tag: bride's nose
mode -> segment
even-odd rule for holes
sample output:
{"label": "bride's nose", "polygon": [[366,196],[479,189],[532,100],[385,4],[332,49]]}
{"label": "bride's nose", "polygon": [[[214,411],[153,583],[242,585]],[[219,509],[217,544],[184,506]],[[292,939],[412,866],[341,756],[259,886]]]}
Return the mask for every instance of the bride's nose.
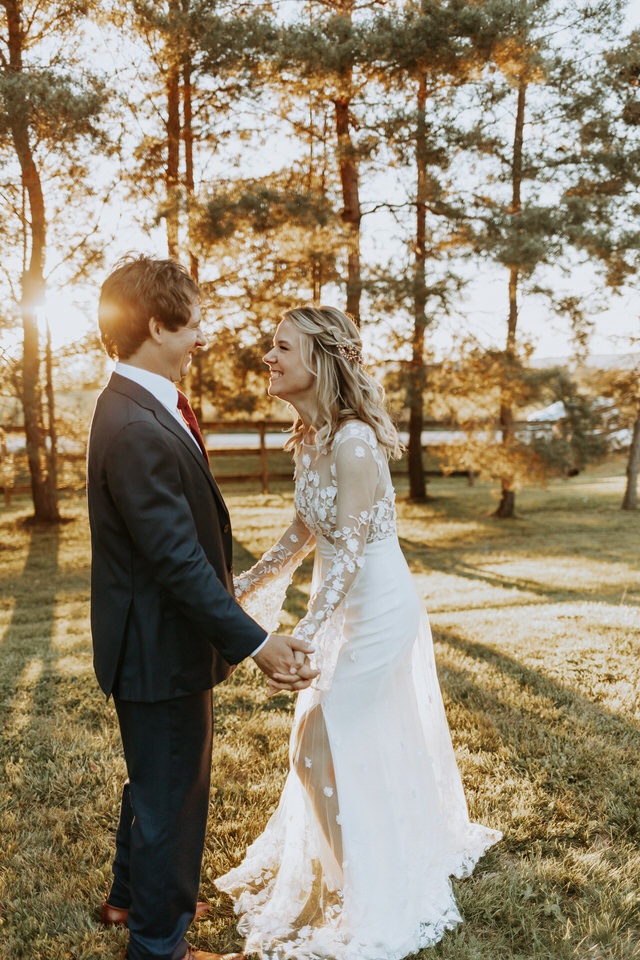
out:
{"label": "bride's nose", "polygon": [[263,358],[263,362],[268,365],[269,365],[274,362],[273,351],[274,353],[273,348],[265,354]]}

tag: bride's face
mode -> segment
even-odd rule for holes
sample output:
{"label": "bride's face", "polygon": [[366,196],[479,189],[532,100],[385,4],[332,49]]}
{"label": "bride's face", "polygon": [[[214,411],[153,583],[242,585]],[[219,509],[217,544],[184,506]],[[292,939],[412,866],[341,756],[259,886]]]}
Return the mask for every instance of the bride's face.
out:
{"label": "bride's face", "polygon": [[279,324],[274,339],[272,348],[263,358],[270,371],[268,394],[293,404],[309,402],[315,392],[315,376],[307,370],[303,361],[302,346],[303,336],[290,320],[285,319]]}

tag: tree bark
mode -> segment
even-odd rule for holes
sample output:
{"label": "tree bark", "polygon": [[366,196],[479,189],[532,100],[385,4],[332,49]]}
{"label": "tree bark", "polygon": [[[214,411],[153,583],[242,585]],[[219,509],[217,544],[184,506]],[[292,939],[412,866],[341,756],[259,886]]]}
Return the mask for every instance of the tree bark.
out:
{"label": "tree bark", "polygon": [[[349,67],[341,72],[340,81],[340,94],[334,98],[337,141],[337,157],[341,182],[343,206],[341,214],[341,218],[346,227],[347,241],[347,297],[346,310],[354,319],[356,324],[360,325],[360,304],[362,288],[359,244],[360,236],[361,210],[359,196],[359,181],[355,150],[351,137],[350,107],[352,96],[352,69]],[[354,7],[354,0],[342,0],[336,5],[329,5],[351,21]]]}
{"label": "tree bark", "polygon": [[362,289],[359,242],[360,234],[361,212],[359,197],[359,180],[354,147],[351,139],[349,114],[350,98],[344,97],[334,99],[338,148],[338,160],[342,191],[343,204],[341,218],[346,227],[347,235],[347,298],[346,309],[358,325],[360,321],[360,302]]}
{"label": "tree bark", "polygon": [[192,70],[190,62],[184,62],[183,67],[183,84],[182,88],[183,102],[183,117],[182,138],[184,146],[185,170],[185,190],[187,221],[187,239],[190,273],[193,279],[198,283],[199,273],[199,259],[196,252],[197,248],[195,236],[195,185],[193,151],[194,136],[193,131],[193,111],[192,96],[193,92],[192,79]]}
{"label": "tree bark", "polygon": [[[180,62],[178,38],[167,36],[166,46],[168,63],[166,81],[167,119],[167,160],[165,174],[166,196],[166,220],[168,255],[177,259],[179,251],[179,156],[180,134]],[[169,24],[175,23],[179,12],[176,0],[169,0]]]}
{"label": "tree bark", "polygon": [[[183,117],[182,138],[184,146],[185,170],[185,188],[187,227],[187,240],[190,273],[195,282],[199,283],[199,259],[196,252],[197,248],[195,233],[195,183],[193,153],[193,140],[192,70],[188,52],[185,51],[182,71],[183,75],[182,91],[183,101]],[[202,375],[201,354],[196,353],[193,357],[188,380],[188,388],[191,405],[198,420],[202,420],[203,415],[202,402]]]}
{"label": "tree bark", "polygon": [[[505,354],[507,382],[502,385],[499,418],[502,445],[507,448],[511,445],[514,437],[513,420],[512,392],[510,372],[516,355],[516,336],[518,317],[518,293],[519,271],[518,266],[512,265],[509,269],[509,309],[507,335]],[[510,211],[512,217],[517,217],[521,210],[521,197],[523,138],[527,82],[522,75],[519,80],[512,162],[512,197]],[[513,518],[515,511],[515,492],[514,477],[504,475],[501,479],[501,499],[494,515],[499,518]]]}
{"label": "tree bark", "polygon": [[57,433],[55,419],[55,397],[53,381],[53,369],[51,335],[50,325],[47,318],[46,329],[45,358],[45,386],[47,413],[47,432],[49,442],[47,452],[47,470],[53,489],[57,491],[58,476]]}
{"label": "tree bark", "polygon": [[624,510],[633,510],[637,509],[637,493],[638,477],[640,470],[640,402],[639,402],[635,421],[634,421],[632,437],[626,471],[627,477],[626,487],[621,508]]}
{"label": "tree bark", "polygon": [[[42,469],[45,455],[40,368],[41,364],[37,316],[37,310],[44,296],[44,261],[46,245],[46,221],[44,200],[40,177],[32,152],[29,133],[29,110],[25,102],[18,105],[14,103],[10,118],[10,127],[15,151],[20,165],[23,185],[29,201],[30,255],[22,280],[20,307],[23,327],[23,355],[21,389],[27,456],[30,474],[35,519],[44,522],[54,522],[60,519],[54,473]],[[7,16],[9,59],[9,71],[17,77],[23,72],[22,55],[23,34],[20,0],[2,0]],[[23,228],[27,230],[26,221]]]}
{"label": "tree bark", "polygon": [[409,480],[409,495],[412,500],[425,501],[427,496],[426,483],[422,457],[422,433],[424,417],[424,399],[425,377],[424,355],[427,293],[426,288],[426,211],[427,189],[426,128],[426,74],[419,76],[417,98],[416,151],[417,185],[416,196],[416,231],[414,273],[414,325],[412,335],[408,391],[409,421],[408,468]]}

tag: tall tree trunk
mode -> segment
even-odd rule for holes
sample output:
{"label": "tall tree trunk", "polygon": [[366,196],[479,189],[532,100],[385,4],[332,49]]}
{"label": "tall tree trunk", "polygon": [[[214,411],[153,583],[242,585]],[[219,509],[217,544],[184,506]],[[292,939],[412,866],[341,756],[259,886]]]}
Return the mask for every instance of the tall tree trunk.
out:
{"label": "tall tree trunk", "polygon": [[637,507],[637,495],[638,475],[640,471],[640,401],[638,405],[636,418],[634,422],[632,437],[626,471],[627,477],[626,487],[622,505],[622,510],[635,510]]}
{"label": "tall tree trunk", "polygon": [[55,398],[53,380],[53,368],[51,334],[50,324],[47,318],[46,325],[45,362],[45,386],[47,413],[47,432],[48,436],[47,463],[48,474],[53,488],[57,490],[58,474],[57,439],[57,433],[55,419]]}
{"label": "tall tree trunk", "polygon": [[312,257],[311,268],[312,292],[312,300],[314,304],[320,304],[323,284],[323,278],[322,261],[320,256]]}
{"label": "tall tree trunk", "polygon": [[[166,80],[167,116],[167,160],[165,174],[166,196],[166,220],[168,255],[176,259],[179,254],[179,156],[180,134],[180,59],[178,38],[174,36],[167,36],[166,45],[168,62]],[[177,0],[169,0],[169,24],[175,24],[179,15]]]}
{"label": "tall tree trunk", "polygon": [[424,354],[426,318],[426,211],[427,189],[426,132],[426,77],[424,73],[419,77],[417,99],[416,150],[417,186],[416,195],[416,231],[414,273],[414,321],[408,390],[409,422],[408,469],[409,477],[409,495],[412,500],[424,501],[427,497],[425,476],[422,459],[422,440],[425,375]]}
{"label": "tall tree trunk", "polygon": [[190,274],[197,284],[199,277],[199,261],[195,236],[195,186],[193,152],[194,137],[193,133],[192,76],[192,70],[190,62],[185,62],[183,66],[183,119],[182,136],[184,147],[185,169],[185,190],[187,221],[187,239]]}
{"label": "tall tree trunk", "polygon": [[[359,180],[356,153],[351,136],[350,108],[352,96],[352,68],[346,68],[340,76],[340,94],[333,100],[335,112],[337,143],[337,157],[341,182],[343,206],[341,214],[341,218],[346,227],[347,243],[347,286],[346,309],[359,326],[360,320],[360,304],[362,288],[360,264],[360,236],[361,210],[359,196]],[[339,0],[323,4],[340,13],[351,21],[356,0]]]}
{"label": "tall tree trunk", "polygon": [[[35,163],[30,143],[28,122],[29,112],[25,104],[18,108],[14,106],[10,120],[12,138],[20,166],[23,186],[29,201],[30,257],[22,281],[20,306],[23,328],[23,355],[21,388],[27,455],[30,474],[35,520],[47,522],[60,520],[54,474],[43,470],[44,444],[42,397],[40,382],[40,351],[37,318],[37,310],[45,293],[44,260],[46,240],[46,224],[44,200],[39,172]],[[8,19],[9,71],[17,77],[22,73],[22,50],[23,34],[20,0],[2,0]]]}
{"label": "tall tree trunk", "polygon": [[[518,266],[511,266],[509,270],[509,308],[507,337],[505,353],[505,373],[508,381],[502,385],[499,418],[502,445],[507,448],[512,444],[514,435],[513,420],[514,422],[511,378],[512,368],[516,355],[516,336],[518,317],[518,293],[519,271]],[[512,217],[517,217],[521,210],[521,197],[523,138],[527,82],[522,75],[519,80],[512,163],[512,198],[510,212]],[[515,486],[513,476],[504,475],[501,480],[501,499],[493,516],[501,518],[512,518],[515,511]]]}
{"label": "tall tree trunk", "polygon": [[[310,192],[316,187],[317,162],[315,152],[315,144],[316,138],[315,121],[313,109],[313,96],[309,93],[309,115],[308,158],[307,187]],[[321,252],[312,252],[310,256],[310,278],[312,293],[312,302],[318,305],[321,301],[323,282],[323,260]],[[323,150],[322,157],[322,165],[320,169],[320,191],[323,197],[326,196],[325,190],[326,180],[327,115],[327,111],[323,108],[323,129],[321,140]],[[316,233],[320,232],[316,226]]]}
{"label": "tall tree trunk", "polygon": [[[195,233],[195,184],[193,154],[193,139],[192,71],[188,53],[185,51],[185,61],[183,65],[183,82],[182,86],[183,102],[183,118],[182,137],[184,146],[185,168],[185,189],[187,224],[187,240],[190,273],[195,282],[199,283],[199,261]],[[191,405],[198,420],[202,420],[203,415],[202,404],[202,374],[201,353],[195,353],[189,373],[188,388]]]}
{"label": "tall tree trunk", "polygon": [[359,247],[361,215],[358,172],[355,156],[355,150],[351,139],[349,114],[351,98],[347,96],[334,99],[336,122],[336,129],[338,145],[338,162],[340,173],[343,203],[341,218],[346,227],[347,235],[347,299],[346,308],[358,325],[360,321],[360,304],[362,285],[360,267],[360,252]]}

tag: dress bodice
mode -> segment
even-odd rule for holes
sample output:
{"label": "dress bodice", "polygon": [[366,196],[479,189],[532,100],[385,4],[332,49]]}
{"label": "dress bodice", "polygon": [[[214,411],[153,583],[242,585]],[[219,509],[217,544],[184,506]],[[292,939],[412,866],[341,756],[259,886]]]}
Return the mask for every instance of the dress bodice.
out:
{"label": "dress bodice", "polygon": [[[315,446],[304,444],[296,458],[295,487],[295,506],[298,515],[315,537],[323,537],[331,543],[335,542],[338,524],[337,509],[338,481],[337,458],[346,443],[348,447],[341,484],[349,484],[349,462],[353,460],[361,483],[362,468],[370,475],[369,480],[373,489],[373,502],[358,504],[366,509],[368,526],[365,542],[370,543],[394,535],[396,527],[395,492],[392,484],[387,460],[380,448],[373,429],[360,421],[353,420],[346,422],[340,427],[327,451],[319,452]],[[353,520],[361,519],[365,510],[361,509]]]}
{"label": "dress bodice", "polygon": [[322,569],[322,578],[312,593],[306,615],[293,630],[294,635],[310,641],[325,626],[348,593],[365,561],[367,545],[396,536],[395,496],[385,452],[381,448],[372,427],[358,420],[351,420],[341,424],[327,450],[304,444],[296,456],[295,495],[296,516],[278,542],[251,569],[236,579],[236,593],[249,613],[253,613],[252,596],[264,606],[276,607],[266,599],[269,594],[281,603],[284,595],[262,589],[279,580],[285,583],[316,540],[321,554],[328,562]]}

